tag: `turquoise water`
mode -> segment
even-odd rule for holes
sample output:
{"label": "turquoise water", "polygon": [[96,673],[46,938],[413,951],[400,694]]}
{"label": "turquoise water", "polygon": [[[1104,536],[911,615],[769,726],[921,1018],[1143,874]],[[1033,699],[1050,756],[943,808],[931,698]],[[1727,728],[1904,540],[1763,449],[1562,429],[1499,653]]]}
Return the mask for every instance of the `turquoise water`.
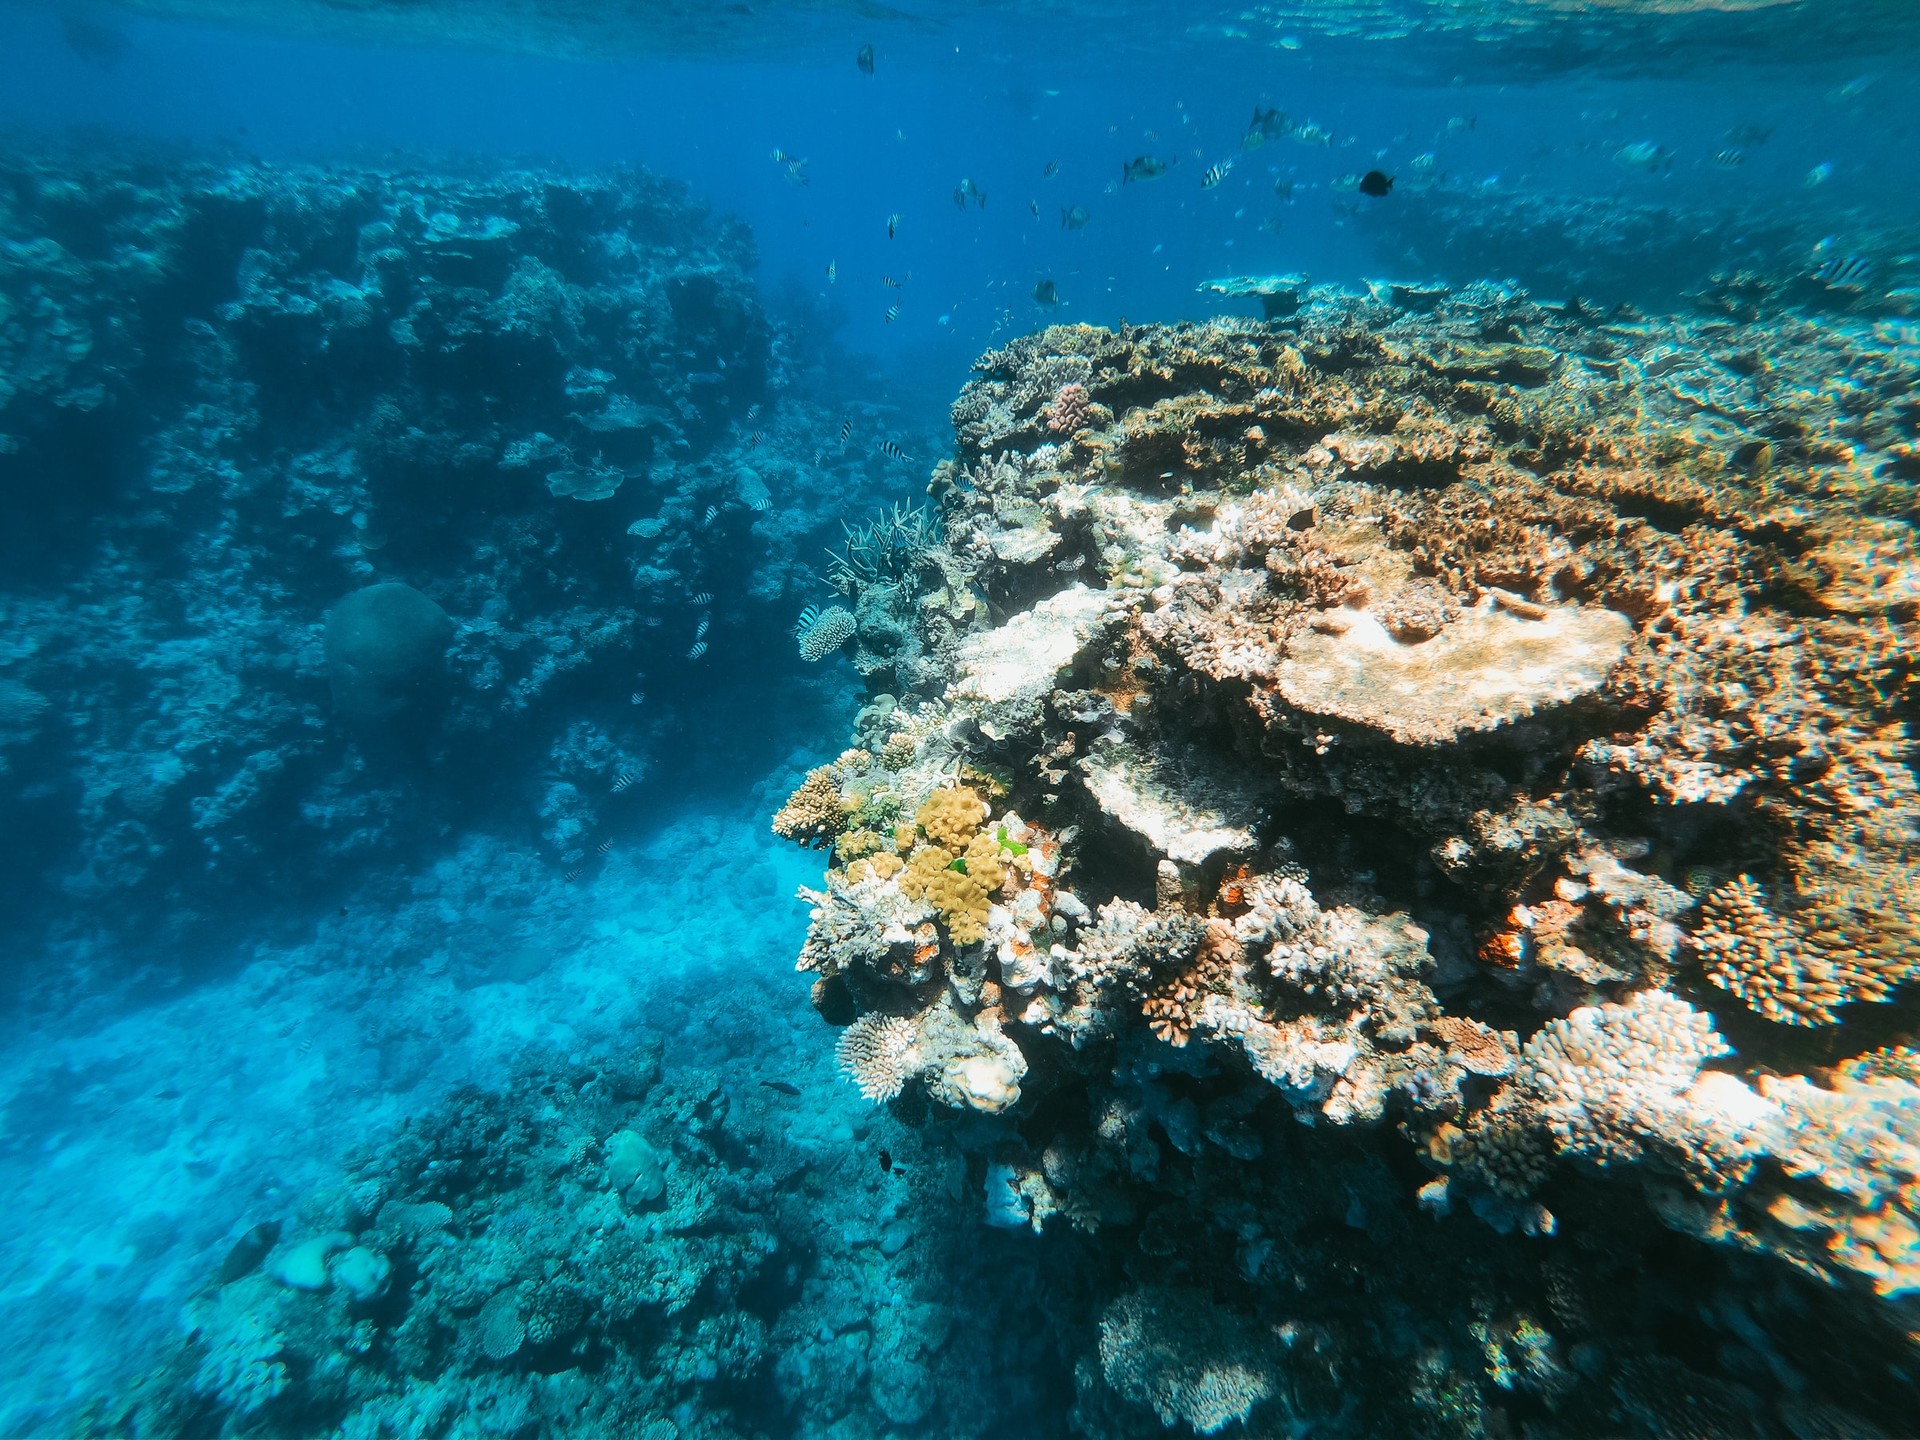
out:
{"label": "turquoise water", "polygon": [[[1920,360],[1920,11],[1902,0],[1371,0],[1220,8],[1107,5],[231,5],[164,1],[0,8],[0,1435],[1305,1436],[1919,1434],[1912,786],[1915,415]],[[1221,1062],[1156,1004],[1195,1002],[1168,979],[1208,950],[1164,927],[1140,975],[1067,1015],[966,936],[963,898],[829,945],[864,855],[934,856],[938,886],[1051,846],[1086,899],[1039,937],[1092,957],[1104,901],[1198,925],[1238,923],[1235,873],[1294,876],[1331,913],[1412,915],[1422,992],[1542,1072],[1567,1016],[1669,990],[1713,1011],[1740,1086],[1801,1074],[1879,1105],[1695,1193],[1696,1111],[1632,1158],[1537,1140],[1565,1166],[1520,1199],[1495,1185],[1448,1207],[1445,1158],[1497,1073],[1398,1097],[1348,1130],[1245,1054]],[[1628,641],[1526,743],[1544,750],[1406,746],[1366,783],[1310,775],[1230,705],[1258,668],[1166,683],[1145,639],[1100,654],[1012,619],[1082,585],[1176,610],[1179,576],[1221,567],[1212,491],[1315,495],[1319,517],[1418,552],[1435,631],[1591,605]],[[1416,497],[1488,485],[1491,515],[1534,515],[1475,466],[1502,445],[1527,478],[1609,451],[1631,366],[1652,479],[1562,492],[1617,508],[1555,515],[1569,555],[1642,523],[1672,537],[1646,592],[1447,568],[1453,512],[1369,510],[1343,484]],[[1884,991],[1770,1013],[1714,956],[1762,942],[1750,872],[1787,913],[1847,914],[1849,955],[1890,936]],[[1743,716],[1759,671],[1625,680],[1727,621],[1715,656],[1801,644],[1811,659],[1737,738],[1671,742],[1695,768],[1567,799],[1573,771],[1636,775],[1633,728],[1659,715]],[[839,1037],[958,1004],[981,1034],[1015,1034],[1020,1083],[924,1058],[878,1085]],[[1501,966],[1555,900],[1599,912],[1603,850],[1645,882],[1592,968]],[[1565,806],[1495,860],[1450,864],[1411,815],[1452,778],[1491,853],[1506,805]],[[1245,844],[1191,864],[1163,837],[1272,762]],[[1274,679],[1303,720],[1284,750],[1339,760],[1377,739],[1359,702],[1317,709]],[[946,847],[924,793],[975,786],[994,818]],[[1036,665],[1044,703],[1008,720],[980,655]],[[1289,363],[1367,402],[1281,420]],[[1558,452],[1513,407],[1550,393],[1587,408]],[[1378,465],[1343,459],[1403,414],[1432,423]],[[768,827],[826,764],[829,819]],[[809,654],[804,606],[845,609],[848,635]],[[1685,582],[1681,552],[1725,559],[1726,590]],[[1859,1166],[1843,1222],[1815,1181]],[[1084,520],[1082,484],[1138,508]]]}

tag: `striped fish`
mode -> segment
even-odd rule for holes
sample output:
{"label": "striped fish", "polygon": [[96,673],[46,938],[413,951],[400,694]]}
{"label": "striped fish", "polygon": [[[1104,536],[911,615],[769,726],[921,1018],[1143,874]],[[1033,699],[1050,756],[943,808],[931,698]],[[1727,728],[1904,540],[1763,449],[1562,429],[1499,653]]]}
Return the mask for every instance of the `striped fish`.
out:
{"label": "striped fish", "polygon": [[1718,167],[1724,169],[1733,169],[1742,165],[1746,157],[1744,151],[1738,148],[1729,147],[1718,152],[1713,156],[1713,163]]}
{"label": "striped fish", "polygon": [[1217,163],[1204,172],[1201,183],[1203,189],[1211,189],[1219,185],[1227,176],[1233,167],[1233,161],[1229,159]]}
{"label": "striped fish", "polygon": [[901,280],[897,280],[890,276],[884,275],[881,278],[881,282],[885,288],[894,289],[900,289],[905,282]]}
{"label": "striped fish", "polygon": [[840,432],[840,442],[844,445],[848,440],[852,432],[853,426],[851,419],[847,418],[843,422]]}
{"label": "striped fish", "polygon": [[719,512],[719,506],[710,504],[706,509],[701,523],[703,527],[711,524],[717,516]]}
{"label": "striped fish", "polygon": [[880,452],[892,459],[901,460],[906,459],[906,454],[897,444],[890,439],[882,439],[877,446]]}
{"label": "striped fish", "polygon": [[748,449],[757,448],[762,442],[764,438],[763,432],[756,430],[751,435],[748,442]]}
{"label": "striped fish", "polygon": [[710,627],[710,616],[703,615],[700,619],[696,628],[695,640],[704,638]]}
{"label": "striped fish", "polygon": [[645,700],[645,692],[636,690],[630,694],[630,704],[634,706],[639,706],[643,704]]}
{"label": "striped fish", "polygon": [[1873,276],[1874,268],[1871,262],[1857,255],[1850,255],[1825,262],[1814,273],[1814,279],[1832,288],[1847,289],[1863,289]]}
{"label": "striped fish", "polygon": [[609,854],[613,847],[614,841],[610,838],[602,840],[596,847],[596,853],[603,856]]}
{"label": "striped fish", "polygon": [[563,875],[563,882],[569,884],[576,883],[581,877],[583,873],[583,867],[576,866],[566,871]]}
{"label": "striped fish", "polygon": [[687,656],[688,660],[699,660],[708,650],[708,643],[704,640],[699,640],[689,650]]}
{"label": "striped fish", "polygon": [[697,593],[691,597],[689,602],[695,609],[704,608],[711,605],[713,598],[712,593],[703,591]]}
{"label": "striped fish", "polygon": [[901,223],[903,217],[897,212],[890,215],[887,220],[887,235],[890,240],[894,238]]}
{"label": "striped fish", "polygon": [[900,307],[896,304],[889,307],[885,313],[884,321],[889,324],[896,320],[900,313]]}
{"label": "striped fish", "polygon": [[754,422],[758,417],[761,411],[761,405],[757,402],[750,405],[746,413],[746,421],[750,423]]}
{"label": "striped fish", "polygon": [[614,779],[610,788],[612,794],[620,794],[633,787],[637,782],[637,776],[632,772],[620,772]]}

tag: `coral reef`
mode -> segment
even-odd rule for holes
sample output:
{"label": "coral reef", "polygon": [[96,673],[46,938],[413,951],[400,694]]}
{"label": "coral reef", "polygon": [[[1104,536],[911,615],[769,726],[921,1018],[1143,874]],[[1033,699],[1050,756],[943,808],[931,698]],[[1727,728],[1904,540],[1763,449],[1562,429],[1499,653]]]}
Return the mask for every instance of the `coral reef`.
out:
{"label": "coral reef", "polygon": [[[769,1077],[742,1079],[769,1058],[697,1010],[695,1025],[721,1039],[725,1065],[672,1064],[656,1039],[626,1054],[524,1055],[501,1090],[465,1088],[351,1159],[334,1181],[307,1195],[252,1269],[224,1268],[188,1306],[183,1331],[131,1382],[82,1413],[70,1433],[182,1436],[615,1433],[664,1439],[774,1434],[856,1440],[909,1433],[940,1413],[939,1433],[966,1436],[1039,1434],[1026,1379],[1034,1360],[1061,1363],[1041,1344],[1014,1366],[996,1348],[1038,1302],[1041,1274],[966,1297],[957,1279],[979,1262],[961,1200],[903,1125],[811,1113]],[[1003,1400],[970,1394],[987,1372],[1002,1377]],[[895,1146],[903,1164],[875,1165],[874,1144]]]}
{"label": "coral reef", "polygon": [[[953,410],[959,451],[931,476],[943,520],[914,617],[920,676],[872,705],[797,838],[837,847],[798,963],[860,1089],[958,1147],[991,1227],[1040,1232],[1062,1218],[1094,1253],[1074,1413],[1086,1434],[1137,1435],[1163,1424],[1267,1433],[1773,1433],[1821,1410],[1894,1427],[1920,1377],[1912,1296],[1920,1277],[1913,1024],[1920,811],[1907,724],[1917,689],[1906,633],[1920,609],[1912,525],[1915,356],[1856,327],[1774,315],[1764,331],[1719,319],[1596,317],[1506,288],[1379,287],[1355,296],[1279,276],[1272,321],[1141,328],[1056,327],[984,356]],[[1727,1297],[1708,1345],[1677,1351],[1658,1316],[1697,1311],[1699,1290]],[[1619,1277],[1649,1251],[1675,1256],[1696,1291]],[[1859,1356],[1838,1370],[1803,1318],[1818,1311]],[[1838,390],[1819,379],[1842,369],[1873,380]],[[888,823],[850,818],[882,796]]]}
{"label": "coral reef", "polygon": [[[832,514],[877,492],[877,481],[845,460],[808,459],[830,421],[794,341],[761,310],[748,233],[647,173],[417,162],[315,166],[229,163],[92,143],[0,154],[0,474],[14,502],[0,544],[0,822],[40,838],[32,876],[104,920],[219,913],[225,896],[303,892],[459,823],[470,797],[507,803],[558,874],[587,866],[628,788],[703,725],[645,696],[701,669],[716,697],[730,677],[767,678],[749,659],[815,584],[809,565]],[[43,920],[18,880],[2,881],[8,916],[21,927]],[[509,790],[432,785],[433,771],[492,774]]]}

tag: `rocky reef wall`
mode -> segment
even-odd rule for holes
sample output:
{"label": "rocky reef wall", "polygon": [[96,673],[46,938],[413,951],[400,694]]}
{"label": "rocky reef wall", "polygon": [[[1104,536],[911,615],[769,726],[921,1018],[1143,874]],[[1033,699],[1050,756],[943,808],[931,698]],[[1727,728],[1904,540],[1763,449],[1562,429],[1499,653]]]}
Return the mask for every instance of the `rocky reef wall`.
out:
{"label": "rocky reef wall", "polygon": [[0,829],[35,843],[7,869],[6,913],[24,927],[83,902],[94,916],[190,925],[234,895],[288,892],[437,834],[482,809],[509,817],[560,871],[588,869],[621,800],[681,733],[646,694],[654,686],[719,694],[770,664],[800,671],[784,633],[828,519],[879,486],[860,454],[818,452],[840,422],[811,397],[791,341],[760,306],[749,234],[650,174],[404,162],[298,166],[232,163],[103,145],[65,150],[16,145],[0,153],[0,561]]}
{"label": "rocky reef wall", "polygon": [[799,961],[849,1080],[962,1155],[986,1225],[1032,1233],[1036,1256],[1075,1237],[1085,1289],[1057,1318],[1079,1337],[1077,1424],[1087,1434],[1525,1435],[1875,1435],[1908,1429],[1920,1376],[1920,1091],[1912,1042],[1920,965],[1920,794],[1913,776],[1916,358],[1882,330],[1830,317],[1611,317],[1485,286],[1300,292],[1280,319],[1115,331],[1059,326],[984,356],[953,410],[958,450],[932,477],[944,537],[918,560],[897,662],[838,760],[815,771],[773,820],[777,832],[832,854]]}

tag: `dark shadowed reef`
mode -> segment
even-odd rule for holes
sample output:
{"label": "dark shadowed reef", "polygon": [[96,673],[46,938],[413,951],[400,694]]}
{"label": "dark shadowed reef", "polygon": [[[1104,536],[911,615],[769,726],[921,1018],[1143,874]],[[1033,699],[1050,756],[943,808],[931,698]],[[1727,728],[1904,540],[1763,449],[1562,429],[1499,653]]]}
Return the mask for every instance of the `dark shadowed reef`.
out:
{"label": "dark shadowed reef", "polygon": [[10,151],[0,169],[0,484],[8,498],[0,640],[0,827],[15,838],[4,909],[19,933],[192,928],[240,898],[323,894],[375,858],[413,854],[482,814],[519,831],[559,873],[587,867],[671,746],[676,780],[767,739],[750,714],[803,671],[786,637],[833,517],[857,508],[895,468],[866,432],[845,447],[813,377],[754,292],[751,237],[647,174],[385,162],[317,167],[233,165],[92,146],[85,151]]}

